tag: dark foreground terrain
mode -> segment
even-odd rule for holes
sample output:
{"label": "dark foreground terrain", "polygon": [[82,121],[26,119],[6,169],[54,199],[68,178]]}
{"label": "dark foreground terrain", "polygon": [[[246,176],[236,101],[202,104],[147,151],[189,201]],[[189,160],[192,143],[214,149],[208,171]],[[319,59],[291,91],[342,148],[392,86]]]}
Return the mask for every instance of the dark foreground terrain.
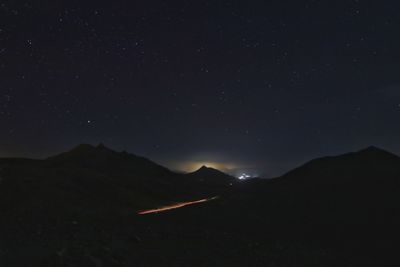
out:
{"label": "dark foreground terrain", "polygon": [[[211,169],[203,168],[196,173],[187,175],[174,173],[148,160],[126,153],[117,153],[102,146],[96,147],[82,145],[69,152],[44,160],[6,159],[0,160],[0,266],[249,266],[398,266],[400,211],[400,158],[388,152],[372,147],[353,153],[313,160],[281,177],[269,180],[257,179],[237,184],[233,178]],[[219,199],[161,213],[138,215],[138,210],[149,209],[181,201],[193,200],[219,195]]]}

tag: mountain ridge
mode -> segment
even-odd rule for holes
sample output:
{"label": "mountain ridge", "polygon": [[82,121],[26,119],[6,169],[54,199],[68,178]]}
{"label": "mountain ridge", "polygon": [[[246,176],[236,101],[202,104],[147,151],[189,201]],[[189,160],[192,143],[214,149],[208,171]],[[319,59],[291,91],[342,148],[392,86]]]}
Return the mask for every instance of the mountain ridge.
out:
{"label": "mountain ridge", "polygon": [[318,175],[331,177],[336,174],[339,181],[341,175],[360,176],[362,175],[367,178],[375,178],[384,168],[387,173],[392,170],[396,171],[398,166],[400,166],[400,157],[383,149],[374,146],[370,146],[359,150],[334,156],[330,156],[313,159],[275,179],[292,179],[289,177],[302,177],[306,180],[306,176],[313,176]]}
{"label": "mountain ridge", "polygon": [[[127,252],[117,256],[126,263],[128,259],[134,264],[141,255],[147,263],[149,248],[162,247],[154,255],[170,256],[171,248],[175,248],[173,258],[194,253],[200,260],[210,252],[210,248],[216,243],[221,249],[210,253],[235,255],[245,251],[250,259],[258,255],[279,255],[286,260],[290,256],[297,261],[299,254],[304,255],[306,266],[341,266],[341,264],[328,265],[315,263],[313,258],[329,259],[339,257],[346,263],[357,247],[360,259],[370,262],[364,257],[392,248],[397,253],[398,238],[394,235],[400,223],[400,214],[398,206],[400,202],[400,167],[398,157],[375,148],[370,148],[337,156],[315,159],[292,171],[285,177],[269,180],[257,179],[226,186],[226,179],[221,185],[210,181],[209,173],[216,173],[214,169],[205,166],[191,174],[173,174],[169,176],[133,175],[129,172],[112,170],[120,165],[112,163],[116,159],[122,159],[124,167],[127,153],[106,151],[104,147],[80,146],[72,155],[73,160],[69,162],[70,153],[66,158],[67,164],[51,161],[25,162],[14,161],[9,168],[0,168],[0,209],[2,216],[0,231],[2,237],[8,236],[8,241],[1,247],[2,251],[10,251],[9,242],[17,241],[12,253],[17,257],[26,252],[25,248],[35,240],[35,245],[44,247],[40,256],[35,255],[35,262],[43,258],[66,262],[76,258],[76,250],[84,259],[90,249],[94,255],[102,255],[106,259],[115,260],[114,251],[120,251],[122,246]],[[147,216],[138,216],[136,211],[205,198],[217,195],[221,196],[212,202]],[[75,161],[92,153],[100,155],[93,165],[75,165]],[[105,162],[111,166],[111,170],[97,167]],[[345,245],[349,253],[339,254]],[[32,265],[31,260],[22,259],[29,263],[20,266]],[[182,248],[190,248],[182,253]],[[281,266],[299,266],[284,264]],[[351,266],[369,266],[364,264]],[[316,243],[318,250],[313,249]]]}
{"label": "mountain ridge", "polygon": [[[98,199],[98,203],[102,203],[114,195],[118,197],[119,201],[109,200],[112,205],[119,206],[123,203],[130,203],[131,207],[140,209],[152,207],[182,200],[190,200],[194,198],[210,197],[224,190],[229,186],[224,182],[213,181],[223,176],[206,177],[205,181],[200,181],[194,177],[174,172],[146,158],[125,152],[117,152],[101,144],[95,146],[88,144],[80,144],[65,152],[41,160],[19,159],[0,159],[0,167],[2,178],[3,190],[14,191],[14,196],[10,193],[4,194],[4,202],[9,202],[16,197],[20,196],[27,205],[35,200],[46,201],[56,198],[58,203],[70,205],[57,197],[64,196],[65,201],[72,198],[84,200],[88,206],[97,204],[88,199]],[[41,189],[29,191],[29,187]],[[59,192],[56,196],[53,192]]]}
{"label": "mountain ridge", "polygon": [[190,177],[195,179],[201,182],[206,182],[219,184],[226,185],[232,185],[238,182],[236,178],[217,169],[209,167],[208,167],[204,165],[197,170],[193,172],[186,174],[187,177]]}

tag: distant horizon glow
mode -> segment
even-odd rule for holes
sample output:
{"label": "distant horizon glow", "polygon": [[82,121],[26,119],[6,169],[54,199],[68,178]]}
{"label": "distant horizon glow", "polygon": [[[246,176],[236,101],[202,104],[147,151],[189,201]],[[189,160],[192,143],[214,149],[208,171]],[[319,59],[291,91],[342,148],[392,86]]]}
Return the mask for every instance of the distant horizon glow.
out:
{"label": "distant horizon glow", "polygon": [[231,173],[236,169],[241,167],[240,165],[232,163],[215,162],[209,161],[184,161],[180,162],[176,162],[168,163],[166,165],[170,166],[174,169],[184,172],[193,172],[199,169],[203,166],[216,169],[221,171],[224,172]]}

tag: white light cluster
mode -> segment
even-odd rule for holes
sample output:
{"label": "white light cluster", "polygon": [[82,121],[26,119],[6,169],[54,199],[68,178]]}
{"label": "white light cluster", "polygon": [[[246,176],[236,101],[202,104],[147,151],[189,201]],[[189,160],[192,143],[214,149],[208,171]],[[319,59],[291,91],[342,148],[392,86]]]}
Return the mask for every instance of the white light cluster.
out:
{"label": "white light cluster", "polygon": [[247,174],[244,173],[242,174],[237,178],[240,180],[244,180],[250,178],[251,178],[251,176]]}

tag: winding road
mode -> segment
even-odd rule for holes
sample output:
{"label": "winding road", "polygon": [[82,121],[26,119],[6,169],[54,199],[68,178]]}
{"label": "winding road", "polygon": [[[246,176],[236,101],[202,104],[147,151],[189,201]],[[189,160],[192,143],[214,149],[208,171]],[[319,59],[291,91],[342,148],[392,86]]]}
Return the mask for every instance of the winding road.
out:
{"label": "winding road", "polygon": [[180,208],[191,205],[194,205],[210,201],[214,200],[218,198],[218,196],[214,196],[214,197],[204,199],[196,200],[197,201],[182,202],[166,206],[158,208],[147,210],[139,211],[138,214],[141,215],[156,213],[164,212],[167,211]]}

